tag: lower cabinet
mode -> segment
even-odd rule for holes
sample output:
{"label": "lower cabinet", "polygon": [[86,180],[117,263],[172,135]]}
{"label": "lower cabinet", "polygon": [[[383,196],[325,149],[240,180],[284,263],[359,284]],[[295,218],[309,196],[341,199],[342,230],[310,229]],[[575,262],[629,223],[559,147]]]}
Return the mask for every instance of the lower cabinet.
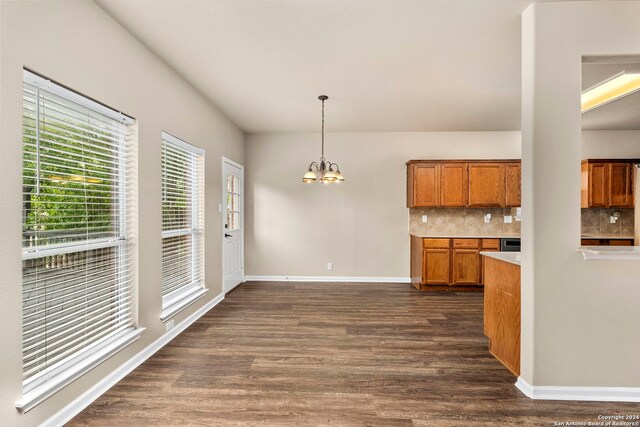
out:
{"label": "lower cabinet", "polygon": [[425,248],[423,252],[423,283],[428,285],[449,284],[451,275],[450,260],[451,249]]}
{"label": "lower cabinet", "polygon": [[482,257],[486,259],[485,269],[484,308],[484,333],[489,339],[489,351],[509,369],[517,377],[520,373],[520,336],[521,314],[520,287],[520,266],[487,257]]}
{"label": "lower cabinet", "polygon": [[581,239],[581,245],[584,246],[634,246],[634,239]]}
{"label": "lower cabinet", "polygon": [[481,267],[479,249],[454,249],[452,251],[452,279],[451,283],[455,285],[468,285],[479,284],[481,283],[480,276]]}
{"label": "lower cabinet", "polygon": [[483,261],[479,251],[500,251],[500,239],[472,239],[422,238],[411,236],[411,281],[419,289],[426,288],[436,285],[463,285],[477,286],[482,285]]}

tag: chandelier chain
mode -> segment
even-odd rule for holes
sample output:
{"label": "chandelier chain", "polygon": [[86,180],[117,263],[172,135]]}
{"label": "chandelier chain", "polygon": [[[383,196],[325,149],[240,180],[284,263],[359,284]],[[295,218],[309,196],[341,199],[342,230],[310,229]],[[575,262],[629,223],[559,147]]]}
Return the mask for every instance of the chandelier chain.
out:
{"label": "chandelier chain", "polygon": [[324,129],[325,123],[324,104],[324,98],[322,101],[322,134],[321,141],[322,139],[321,150],[321,158],[324,159]]}

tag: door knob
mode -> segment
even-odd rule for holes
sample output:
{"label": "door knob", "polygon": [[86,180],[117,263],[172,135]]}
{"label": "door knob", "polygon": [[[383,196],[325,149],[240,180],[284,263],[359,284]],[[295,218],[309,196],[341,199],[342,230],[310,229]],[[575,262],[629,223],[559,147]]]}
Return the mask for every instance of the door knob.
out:
{"label": "door knob", "polygon": [[226,234],[225,232],[224,237],[228,237],[226,238],[231,237],[233,236],[227,233]]}

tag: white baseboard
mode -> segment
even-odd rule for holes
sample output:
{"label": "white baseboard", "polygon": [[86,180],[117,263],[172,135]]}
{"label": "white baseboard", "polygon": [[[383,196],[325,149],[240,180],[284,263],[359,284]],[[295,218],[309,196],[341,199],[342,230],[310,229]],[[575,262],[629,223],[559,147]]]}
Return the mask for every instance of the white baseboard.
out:
{"label": "white baseboard", "polygon": [[224,293],[219,295],[185,319],[185,320],[163,335],[125,363],[58,412],[40,425],[42,426],[62,426],[88,406],[123,378],[145,361],[207,312],[221,302],[224,298]]}
{"label": "white baseboard", "polygon": [[376,277],[328,276],[246,276],[244,281],[289,282],[332,282],[369,283],[411,283],[410,277]]}
{"label": "white baseboard", "polygon": [[566,400],[589,401],[618,402],[640,402],[640,388],[624,387],[578,387],[556,386],[532,386],[523,379],[519,377],[515,385],[523,394],[532,399],[547,400]]}

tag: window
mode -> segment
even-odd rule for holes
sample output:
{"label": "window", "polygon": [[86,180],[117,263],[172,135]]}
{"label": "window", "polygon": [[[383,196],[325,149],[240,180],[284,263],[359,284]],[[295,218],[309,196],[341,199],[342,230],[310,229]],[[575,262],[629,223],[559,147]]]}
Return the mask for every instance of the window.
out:
{"label": "window", "polygon": [[239,177],[232,174],[227,174],[227,223],[228,231],[233,231],[239,229],[240,225],[239,221],[240,217],[240,208],[239,204],[240,198],[240,184]]}
{"label": "window", "polygon": [[132,119],[25,70],[23,85],[23,198],[22,260],[23,320],[23,370],[24,396],[16,405],[25,412],[44,398],[138,337],[141,331],[135,328],[132,305],[133,271],[133,197],[134,179],[132,159],[135,147],[130,138]]}
{"label": "window", "polygon": [[163,305],[162,320],[167,319],[204,294],[203,231],[204,225],[204,151],[169,134],[162,132],[162,217],[163,221],[162,242],[163,257],[162,268],[162,287]]}

